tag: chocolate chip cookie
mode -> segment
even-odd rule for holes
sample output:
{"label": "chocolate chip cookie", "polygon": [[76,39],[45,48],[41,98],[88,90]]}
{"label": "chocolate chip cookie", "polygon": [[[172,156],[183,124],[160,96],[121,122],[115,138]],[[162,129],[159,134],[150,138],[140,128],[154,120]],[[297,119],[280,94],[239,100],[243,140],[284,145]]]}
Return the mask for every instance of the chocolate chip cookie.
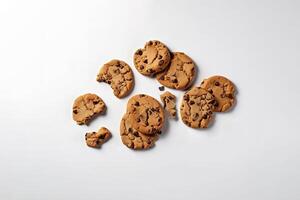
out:
{"label": "chocolate chip cookie", "polygon": [[95,94],[91,94],[89,93],[81,96],[75,99],[73,106],[73,120],[77,122],[80,125],[89,123],[96,115],[104,113],[106,109],[106,106],[104,102],[100,97]]}
{"label": "chocolate chip cookie", "polygon": [[97,131],[99,132],[92,132],[86,133],[85,137],[86,143],[89,146],[95,148],[100,148],[102,144],[104,144],[107,140],[111,138],[111,132],[107,129],[108,128],[102,127]]}
{"label": "chocolate chip cookie", "polygon": [[134,57],[134,64],[137,70],[142,74],[148,76],[152,76],[157,73],[165,69],[168,65],[170,61],[170,53],[167,47],[161,42],[156,40],[152,40],[148,42],[147,42],[144,47],[143,49],[139,49],[135,52]]}
{"label": "chocolate chip cookie", "polygon": [[176,96],[171,93],[167,91],[160,95],[160,98],[163,103],[163,106],[165,110],[166,110],[169,115],[169,117],[174,118],[176,118],[177,113],[176,110]]}
{"label": "chocolate chip cookie", "polygon": [[121,139],[124,145],[125,145],[129,148],[138,150],[139,149],[148,149],[154,146],[155,142],[157,141],[159,137],[158,133],[156,133],[151,135],[147,135],[143,134],[135,129],[129,121],[128,118],[128,114],[125,114],[122,119],[120,125],[120,131]]}
{"label": "chocolate chip cookie", "polygon": [[200,87],[204,88],[205,89],[214,95],[216,99],[218,105],[215,107],[214,111],[217,112],[224,112],[228,110],[234,105],[235,101],[235,87],[233,83],[229,80],[226,78],[222,76],[213,76],[207,79],[206,79],[202,82]]}
{"label": "chocolate chip cookie", "polygon": [[104,82],[110,84],[110,85],[113,90],[114,95],[119,98],[120,98],[124,97],[128,95],[132,89],[134,84],[134,78],[133,73],[129,65],[123,61],[114,59],[103,65],[99,72],[97,76],[97,81],[102,82]]}
{"label": "chocolate chip cookie", "polygon": [[129,99],[127,106],[128,121],[130,122],[134,129],[144,134],[154,134],[161,130],[163,126],[165,118],[164,116],[164,112],[162,108],[160,103],[157,100],[150,96],[144,94],[140,94],[134,96]]}
{"label": "chocolate chip cookie", "polygon": [[196,76],[196,67],[193,61],[190,57],[185,54],[181,52],[174,52],[176,53],[171,53],[171,59],[169,67],[156,75],[156,79],[163,85],[167,87],[180,90],[184,90],[188,88],[193,82]]}
{"label": "chocolate chip cookie", "polygon": [[213,95],[204,89],[199,87],[193,87],[192,89],[185,93],[182,102],[180,109],[180,112],[182,120],[187,126],[194,128],[207,128],[209,124],[212,120],[213,118],[213,112],[215,108],[216,102],[216,101]]}

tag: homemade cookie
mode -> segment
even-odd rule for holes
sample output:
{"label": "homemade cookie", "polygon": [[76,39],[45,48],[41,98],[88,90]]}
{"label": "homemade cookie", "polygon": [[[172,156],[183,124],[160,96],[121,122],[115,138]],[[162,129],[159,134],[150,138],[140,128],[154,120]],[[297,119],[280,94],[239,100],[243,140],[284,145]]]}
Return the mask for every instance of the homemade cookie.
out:
{"label": "homemade cookie", "polygon": [[100,148],[102,144],[106,142],[111,137],[111,133],[107,128],[103,127],[102,127],[97,131],[99,132],[92,132],[86,133],[85,137],[86,143],[89,146],[95,148]]}
{"label": "homemade cookie", "polygon": [[106,109],[106,106],[104,102],[100,97],[95,94],[91,94],[89,93],[78,97],[74,102],[73,107],[73,118],[79,125],[86,124],[90,122],[92,118],[99,114],[103,114]]}
{"label": "homemade cookie", "polygon": [[148,149],[154,146],[155,142],[157,141],[159,137],[158,133],[156,133],[152,135],[145,135],[133,128],[132,124],[129,122],[127,113],[125,114],[122,119],[120,125],[120,131],[121,139],[124,145],[125,145],[129,148],[134,149]]}
{"label": "homemade cookie", "polygon": [[132,89],[134,84],[134,78],[133,73],[129,65],[124,62],[120,60],[116,60],[114,59],[103,65],[101,69],[97,76],[97,81],[102,82],[104,82],[110,84],[110,85],[113,90],[114,95],[119,98],[120,98],[124,97],[128,95]]}
{"label": "homemade cookie", "polygon": [[199,87],[193,87],[192,89],[185,93],[182,102],[180,109],[180,112],[182,120],[187,126],[194,128],[207,128],[210,122],[212,121],[213,117],[213,111],[215,107],[216,102],[214,96],[204,89]]}
{"label": "homemade cookie", "polygon": [[161,72],[156,75],[156,79],[163,85],[167,87],[175,89],[184,90],[188,88],[193,82],[196,76],[196,67],[192,59],[185,54],[181,52],[174,52],[176,53],[171,53],[171,59],[169,67],[165,70]]}
{"label": "homemade cookie", "polygon": [[204,88],[205,89],[214,95],[217,102],[217,106],[215,107],[214,111],[219,112],[224,112],[231,108],[234,105],[235,101],[235,87],[233,83],[229,80],[226,78],[222,76],[213,76],[207,79],[206,79],[202,82],[200,87]]}
{"label": "homemade cookie", "polygon": [[165,69],[168,65],[170,61],[170,53],[167,47],[161,42],[156,40],[153,40],[146,43],[143,49],[139,49],[135,52],[134,57],[134,64],[137,70],[142,74],[148,76],[152,76],[157,73]]}
{"label": "homemade cookie", "polygon": [[161,101],[163,102],[163,106],[164,108],[168,113],[171,118],[176,118],[176,113],[177,115],[176,108],[176,96],[171,93],[167,91],[165,92],[164,93],[160,95]]}
{"label": "homemade cookie", "polygon": [[150,96],[144,94],[140,94],[134,96],[129,99],[127,106],[128,119],[129,123],[133,126],[133,128],[140,132],[144,134],[154,134],[158,132],[163,126],[165,118],[164,116],[164,112],[162,108],[160,103],[157,100]]}

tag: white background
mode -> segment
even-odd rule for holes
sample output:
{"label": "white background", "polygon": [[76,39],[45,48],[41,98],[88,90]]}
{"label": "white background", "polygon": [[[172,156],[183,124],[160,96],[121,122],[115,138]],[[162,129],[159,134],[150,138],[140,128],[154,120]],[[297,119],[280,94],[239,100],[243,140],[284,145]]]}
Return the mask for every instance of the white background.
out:
{"label": "white background", "polygon": [[[263,200],[292,200],[300,198],[300,133],[299,129],[300,93],[299,84],[300,66],[300,46],[299,1],[161,1],[139,0],[101,1],[33,0],[23,1],[5,0],[0,2],[0,137],[0,200],[112,199],[145,200],[160,199]],[[230,113],[218,114],[212,127],[206,130],[194,130],[185,126],[181,121],[170,121],[164,134],[152,150],[141,152],[132,151],[122,144],[119,135],[119,124],[129,97],[121,100],[114,97],[109,86],[95,81],[96,75],[101,65],[113,58],[121,59],[132,65],[135,76],[136,85],[132,94],[145,93],[158,98],[160,93],[157,82],[138,73],[133,66],[132,53],[150,39],[158,39],[167,44],[172,51],[183,51],[192,57],[198,66],[199,72],[196,84],[206,77],[217,74],[225,75],[233,81],[238,88],[237,105]],[[71,118],[73,100],[78,96],[88,92],[95,93],[102,97],[108,107],[107,116],[100,116],[88,126],[78,126]],[[99,150],[88,148],[84,140],[85,132],[97,130],[102,125],[112,130],[113,138]],[[170,90],[177,95],[180,103],[183,92]]]}

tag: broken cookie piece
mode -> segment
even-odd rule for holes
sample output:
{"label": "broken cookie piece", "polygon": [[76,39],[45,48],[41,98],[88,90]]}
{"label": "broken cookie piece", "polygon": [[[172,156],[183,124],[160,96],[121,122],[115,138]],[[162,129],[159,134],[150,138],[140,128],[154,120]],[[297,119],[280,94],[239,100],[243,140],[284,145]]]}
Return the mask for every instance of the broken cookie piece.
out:
{"label": "broken cookie piece", "polygon": [[169,117],[175,119],[177,114],[176,109],[176,96],[171,93],[167,91],[160,95],[160,98],[163,103],[163,106],[165,110],[166,110],[169,115]]}
{"label": "broken cookie piece", "polygon": [[103,65],[99,72],[97,76],[97,81],[102,82],[104,82],[110,85],[113,90],[114,95],[119,98],[122,98],[126,96],[131,92],[134,85],[134,78],[133,73],[129,65],[123,61],[114,59],[107,63]]}
{"label": "broken cookie piece", "polygon": [[86,133],[85,137],[86,143],[89,147],[98,148],[100,148],[102,144],[106,142],[111,137],[111,133],[107,128],[103,127],[102,127],[97,131],[99,132],[92,132]]}
{"label": "broken cookie piece", "polygon": [[80,96],[76,98],[74,102],[72,112],[73,110],[73,120],[77,122],[78,125],[87,124],[93,119],[96,115],[105,113],[106,107],[106,106],[104,102],[100,97],[95,94],[88,93]]}

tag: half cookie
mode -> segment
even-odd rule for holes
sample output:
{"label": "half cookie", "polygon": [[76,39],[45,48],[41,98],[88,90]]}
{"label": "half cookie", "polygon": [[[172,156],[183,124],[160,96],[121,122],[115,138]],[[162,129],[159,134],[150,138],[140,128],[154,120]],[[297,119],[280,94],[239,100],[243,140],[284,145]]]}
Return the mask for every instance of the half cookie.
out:
{"label": "half cookie", "polygon": [[104,113],[106,109],[106,106],[104,102],[100,97],[95,94],[91,94],[89,93],[81,96],[75,99],[73,106],[73,120],[77,122],[80,125],[89,123],[96,115]]}
{"label": "half cookie", "polygon": [[120,98],[124,97],[128,95],[132,89],[134,85],[134,78],[133,73],[129,65],[123,61],[114,59],[107,63],[103,65],[99,72],[97,76],[97,81],[102,82],[104,82],[110,84],[110,85],[113,90],[114,95],[119,98]]}

